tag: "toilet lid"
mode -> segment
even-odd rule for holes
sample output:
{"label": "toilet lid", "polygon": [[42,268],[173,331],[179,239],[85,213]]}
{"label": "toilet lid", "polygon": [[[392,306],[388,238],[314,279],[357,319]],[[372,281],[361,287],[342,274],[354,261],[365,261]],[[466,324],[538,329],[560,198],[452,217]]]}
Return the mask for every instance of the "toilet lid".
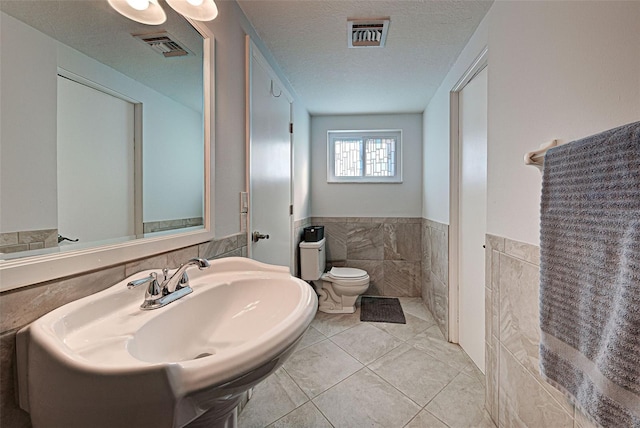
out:
{"label": "toilet lid", "polygon": [[330,275],[335,278],[350,279],[361,278],[367,275],[367,272],[363,270],[355,268],[343,267],[333,267],[329,272]]}

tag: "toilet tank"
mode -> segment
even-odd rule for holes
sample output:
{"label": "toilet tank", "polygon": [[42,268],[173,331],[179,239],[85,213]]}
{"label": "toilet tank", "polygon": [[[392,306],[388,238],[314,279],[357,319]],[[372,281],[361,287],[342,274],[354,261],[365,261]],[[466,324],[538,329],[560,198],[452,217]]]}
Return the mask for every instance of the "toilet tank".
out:
{"label": "toilet tank", "polygon": [[299,245],[300,251],[301,279],[309,281],[313,281],[319,279],[324,272],[326,259],[325,252],[325,237],[319,241],[315,242],[301,242]]}

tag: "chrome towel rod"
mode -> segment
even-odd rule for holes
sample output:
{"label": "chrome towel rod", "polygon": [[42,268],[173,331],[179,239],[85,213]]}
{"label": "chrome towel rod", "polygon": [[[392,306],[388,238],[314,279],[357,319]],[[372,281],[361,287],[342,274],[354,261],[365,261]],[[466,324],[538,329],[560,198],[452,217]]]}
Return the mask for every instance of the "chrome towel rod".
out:
{"label": "chrome towel rod", "polygon": [[544,163],[544,156],[548,149],[558,146],[561,140],[555,139],[551,141],[543,144],[542,144],[538,150],[526,153],[524,156],[524,163],[527,165],[531,165],[536,167],[542,170]]}

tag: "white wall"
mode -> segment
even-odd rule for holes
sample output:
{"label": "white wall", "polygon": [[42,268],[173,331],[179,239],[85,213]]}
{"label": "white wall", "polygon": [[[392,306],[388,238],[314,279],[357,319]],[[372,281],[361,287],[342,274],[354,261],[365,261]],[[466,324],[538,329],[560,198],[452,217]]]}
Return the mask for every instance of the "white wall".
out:
{"label": "white wall", "polygon": [[211,173],[215,175],[214,204],[215,236],[221,237],[240,231],[239,194],[245,190],[245,48],[244,31],[241,24],[242,17],[238,16],[239,8],[235,2],[229,1],[217,2],[219,14],[215,20],[207,24],[215,36],[215,168]]}
{"label": "white wall", "polygon": [[425,114],[425,174],[424,217],[448,223],[448,194],[431,188],[431,183],[448,183],[448,170],[430,169],[431,162],[445,162],[445,155],[448,151],[448,92],[474,56],[488,40],[489,55],[488,112],[488,183],[487,232],[538,245],[539,239],[539,202],[541,178],[539,170],[523,165],[523,154],[556,137],[566,142],[640,119],[640,25],[640,2],[495,2],[487,15],[429,105]]}
{"label": "white wall", "polygon": [[[56,140],[56,115],[50,113],[56,111],[56,45],[54,40],[39,32],[34,31],[9,15],[0,11],[0,37],[2,41],[0,64],[0,120],[0,232],[8,232],[57,228],[57,215]],[[4,46],[20,46],[20,49],[8,49]]]}
{"label": "white wall", "polygon": [[449,181],[450,165],[450,114],[449,103],[451,90],[486,46],[488,37],[488,30],[487,17],[479,25],[474,34],[457,59],[429,103],[424,114],[423,130],[424,136],[424,167],[422,204],[422,217],[445,224],[449,224],[449,199],[450,185]]}
{"label": "white wall", "polygon": [[489,36],[489,112],[488,183],[488,232],[533,244],[539,243],[539,200],[541,177],[537,169],[523,165],[523,154],[554,138],[567,142],[640,119],[640,2],[497,2],[492,9]]}
{"label": "white wall", "polygon": [[[2,222],[0,226],[3,232],[57,228],[56,107],[57,99],[56,80],[59,67],[143,103],[144,221],[176,219],[202,216],[203,150],[203,135],[201,113],[184,106],[124,75],[2,13],[2,42],[13,49],[2,48],[2,127]],[[175,123],[181,123],[182,127],[176,128]],[[170,194],[171,204],[167,201]]]}
{"label": "white wall", "polygon": [[[216,90],[215,162],[215,236],[220,237],[240,232],[239,194],[246,189],[245,172],[245,34],[250,35],[255,44],[270,64],[290,93],[296,98],[295,92],[268,50],[258,36],[239,6],[235,1],[221,1],[217,3],[219,14],[215,20],[207,24],[214,34],[216,42]],[[295,206],[303,210],[305,197],[304,187],[299,189],[296,171],[294,187]],[[309,134],[304,129],[304,119],[296,125],[295,147],[304,146],[304,136]],[[305,106],[297,106],[294,114],[302,118],[306,112]],[[304,149],[296,150],[301,157],[296,159],[304,161]]]}
{"label": "white wall", "polygon": [[[421,217],[422,173],[422,114],[395,114],[393,115],[371,115],[311,116],[311,209],[314,216],[365,217]],[[327,183],[327,130],[367,130],[370,129],[403,129],[402,149],[403,161],[403,183],[362,183],[358,184],[344,183]]]}
{"label": "white wall", "polygon": [[[172,108],[160,108],[161,104],[154,104],[153,109],[146,110],[143,114],[145,118],[143,122],[145,137],[143,147],[143,222],[203,217],[204,149],[204,141],[202,115],[173,102]],[[147,125],[147,114],[153,115],[153,124]],[[164,126],[153,126],[161,122]]]}
{"label": "white wall", "polygon": [[[193,110],[153,90],[101,63],[63,44],[58,44],[58,65],[62,68],[127,96],[143,104],[143,222],[199,217],[203,216],[202,199],[204,153],[202,119],[202,113]],[[180,127],[176,127],[175,123],[181,123]]]}
{"label": "white wall", "polygon": [[293,120],[294,124],[293,147],[294,155],[293,159],[294,213],[294,221],[304,219],[311,216],[310,205],[310,127],[310,116],[304,107],[298,102],[294,102],[293,107]]}
{"label": "white wall", "polygon": [[[56,213],[55,188],[55,169],[48,170],[55,162],[55,150],[49,153],[33,146],[47,140],[43,135],[50,135],[51,147],[55,148],[55,117],[43,124],[48,112],[55,111],[55,98],[56,48],[44,45],[40,47],[41,54],[32,56],[21,53],[10,59],[7,49],[2,49],[2,221],[2,231],[6,231],[5,220],[28,220],[30,216],[47,212]],[[239,193],[245,189],[245,34],[249,34],[291,93],[296,95],[281,70],[235,1],[218,2],[219,14],[217,19],[207,24],[215,36],[215,123],[214,207],[215,235],[220,237],[240,232]],[[309,117],[304,106],[294,102],[297,123],[294,138],[296,168],[294,172],[294,210],[296,219],[309,217],[309,186],[307,176],[309,161]],[[93,75],[101,64],[79,63],[63,49],[59,49],[58,55],[64,57],[65,67],[82,75]],[[21,189],[21,193],[32,195],[21,200],[21,204],[9,213],[5,200],[11,191],[6,189]],[[164,162],[153,161],[147,168],[153,169],[168,179],[175,178],[178,172]],[[19,85],[11,84],[10,73],[19,76],[28,75],[32,91],[24,91]],[[34,184],[27,192],[27,186],[38,175],[46,172],[51,176],[45,181],[54,187],[45,189]],[[18,105],[9,105],[8,99],[21,99],[38,106],[39,110],[20,110]],[[12,41],[7,34],[10,28],[5,22],[14,19],[2,13],[2,44]],[[23,145],[8,145],[17,135],[24,135],[25,128],[34,133]],[[31,153],[30,168],[10,160],[24,153]],[[172,198],[172,204],[165,204],[166,195],[152,200],[165,207],[186,205]],[[56,228],[57,218],[38,221],[42,228]],[[51,57],[49,70],[30,62],[37,57],[39,65],[42,58]],[[32,83],[46,81],[43,75],[50,76],[51,83],[44,89]],[[49,91],[51,103],[44,102],[41,97]],[[144,220],[154,221],[156,216]],[[12,95],[19,93],[22,98]]]}

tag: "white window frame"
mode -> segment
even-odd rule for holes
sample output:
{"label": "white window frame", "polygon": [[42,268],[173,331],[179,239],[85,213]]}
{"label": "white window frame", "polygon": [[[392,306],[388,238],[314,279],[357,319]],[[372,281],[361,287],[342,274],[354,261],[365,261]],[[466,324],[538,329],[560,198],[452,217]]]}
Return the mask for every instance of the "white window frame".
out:
{"label": "white window frame", "polygon": [[[385,129],[383,130],[331,130],[327,131],[327,183],[402,183],[402,129]],[[360,139],[377,138],[396,138],[395,157],[396,164],[395,167],[396,174],[392,176],[335,176],[335,146],[334,141],[337,139],[351,139],[354,138]],[[363,156],[363,175],[365,168]]]}

